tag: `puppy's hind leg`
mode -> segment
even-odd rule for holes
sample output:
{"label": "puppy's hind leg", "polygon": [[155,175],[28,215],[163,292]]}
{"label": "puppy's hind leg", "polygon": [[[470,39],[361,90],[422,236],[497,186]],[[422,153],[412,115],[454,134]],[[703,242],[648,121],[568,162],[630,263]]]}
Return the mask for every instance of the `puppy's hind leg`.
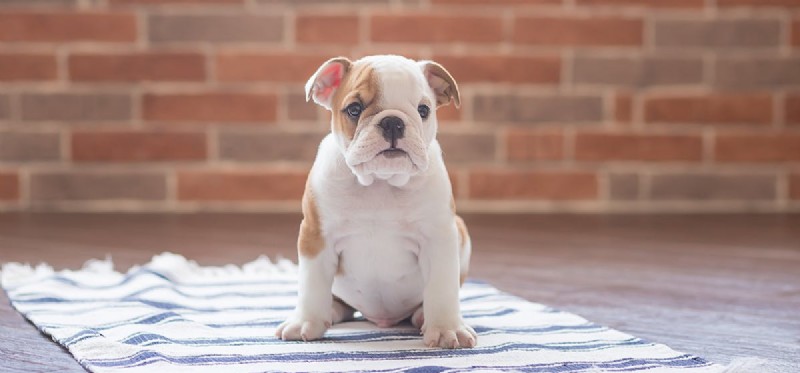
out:
{"label": "puppy's hind leg", "polygon": [[342,322],[351,321],[354,319],[355,310],[340,299],[334,296],[333,300],[332,311],[332,323],[335,324]]}

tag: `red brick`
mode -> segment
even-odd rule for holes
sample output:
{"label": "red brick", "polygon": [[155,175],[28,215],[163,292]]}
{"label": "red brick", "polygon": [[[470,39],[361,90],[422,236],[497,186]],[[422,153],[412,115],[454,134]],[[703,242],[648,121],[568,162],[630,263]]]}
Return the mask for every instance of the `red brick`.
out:
{"label": "red brick", "polygon": [[5,172],[0,172],[0,201],[9,201],[18,200],[20,196],[19,183],[19,177],[17,173]]}
{"label": "red brick", "polygon": [[516,129],[509,130],[506,141],[508,160],[513,161],[554,160],[559,160],[564,158],[564,137],[563,133],[555,131],[535,131]]}
{"label": "red brick", "polygon": [[110,6],[143,5],[182,5],[186,6],[203,5],[244,5],[244,0],[107,0]]}
{"label": "red brick", "polygon": [[0,41],[53,42],[95,41],[100,42],[132,42],[136,40],[137,31],[135,15],[128,13],[82,12],[5,12],[0,14]]}
{"label": "red brick", "polygon": [[796,47],[800,47],[800,19],[796,19],[792,21],[791,32],[791,44]]}
{"label": "red brick", "polygon": [[146,94],[143,99],[143,115],[146,120],[157,121],[183,121],[206,122],[274,122],[276,118],[277,97],[273,94],[227,93],[202,93],[200,94]]}
{"label": "red brick", "polygon": [[248,172],[238,172],[228,171],[178,172],[178,199],[185,201],[260,201],[299,200],[303,193],[308,172],[274,170],[276,171]]}
{"label": "red brick", "polygon": [[789,178],[790,182],[789,191],[789,197],[794,200],[800,200],[800,174],[792,174]]}
{"label": "red brick", "polygon": [[717,0],[717,6],[722,8],[729,7],[800,7],[800,0]]}
{"label": "red brick", "polygon": [[0,56],[0,81],[40,81],[53,80],[57,78],[57,73],[56,60],[54,55],[42,54],[14,53],[2,53]]}
{"label": "red brick", "polygon": [[469,173],[469,194],[471,199],[485,200],[489,199],[506,200],[585,200],[598,199],[598,180],[595,174],[587,172],[551,171],[482,170],[476,170]]}
{"label": "red brick", "polygon": [[461,111],[465,109],[463,106],[460,108],[456,108],[454,104],[438,107],[436,111],[437,120],[441,123],[443,121],[460,121],[462,116]]}
{"label": "red brick", "polygon": [[205,79],[205,61],[204,56],[198,53],[161,53],[145,52],[143,53],[108,54],[89,53],[72,55],[69,59],[69,74],[71,79],[77,81],[104,82],[131,82],[154,81],[201,81]]}
{"label": "red brick", "polygon": [[589,18],[567,17],[520,17],[515,20],[513,31],[513,40],[518,43],[539,45],[562,46],[638,46],[642,44],[644,28],[642,19],[635,18],[598,17]]}
{"label": "red brick", "polygon": [[487,82],[520,83],[540,83],[555,84],[559,83],[561,74],[561,60],[558,56],[546,57],[526,57],[502,55],[486,55],[448,56],[441,55],[434,56],[434,60],[441,64],[451,73],[458,83]]}
{"label": "red brick", "polygon": [[622,123],[629,123],[632,121],[633,113],[633,96],[629,93],[617,93],[615,97],[615,102],[614,106],[615,118],[617,122]]}
{"label": "red brick", "polygon": [[686,123],[709,124],[756,124],[767,125],[773,122],[773,100],[771,94],[726,94],[722,95],[690,96],[684,97],[660,97],[647,99],[645,103],[645,121],[652,123]]}
{"label": "red brick", "polygon": [[704,8],[705,0],[650,0],[646,1],[638,0],[576,0],[577,5],[582,6],[614,6],[664,8],[694,8],[699,9]]}
{"label": "red brick", "polygon": [[207,155],[205,134],[197,133],[130,132],[75,132],[71,136],[72,159],[76,161],[102,162],[109,161],[141,162],[146,161],[179,161],[204,160]]}
{"label": "red brick", "polygon": [[795,94],[787,96],[785,103],[785,107],[786,115],[785,113],[786,122],[791,125],[800,125],[800,94]]}
{"label": "red brick", "polygon": [[718,134],[716,138],[715,151],[715,159],[720,162],[750,162],[763,163],[770,162],[774,163],[783,162],[795,162],[800,161],[800,134],[783,133],[781,134]]}
{"label": "red brick", "polygon": [[320,15],[302,14],[297,16],[295,23],[295,32],[296,38],[299,43],[317,43],[350,45],[358,43],[359,37],[359,19],[357,16],[345,15]]}
{"label": "red brick", "polygon": [[581,161],[642,161],[653,162],[676,161],[701,161],[703,150],[702,138],[698,135],[665,135],[602,133],[577,133],[575,141],[575,159]]}
{"label": "red brick", "polygon": [[461,16],[439,15],[424,13],[407,14],[375,15],[370,20],[370,32],[371,40],[375,42],[443,43],[460,42],[483,43],[495,43],[503,40],[503,30],[502,19],[498,17],[482,16]]}
{"label": "red brick", "polygon": [[235,81],[239,82],[260,81],[295,82],[299,83],[304,82],[331,56],[313,55],[282,54],[244,53],[225,53],[217,56],[216,61],[216,70],[217,78],[221,81]]}

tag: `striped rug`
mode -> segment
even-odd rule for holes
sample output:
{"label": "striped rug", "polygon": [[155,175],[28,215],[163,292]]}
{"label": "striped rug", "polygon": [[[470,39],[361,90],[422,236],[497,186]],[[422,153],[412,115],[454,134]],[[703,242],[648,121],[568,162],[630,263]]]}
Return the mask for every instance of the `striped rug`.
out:
{"label": "striped rug", "polygon": [[562,372],[722,372],[726,368],[697,357],[590,322],[578,316],[506,294],[485,283],[468,281],[461,291],[462,313],[479,335],[479,345],[474,349],[443,350],[424,347],[419,332],[409,325],[382,330],[364,320],[339,324],[329,330],[324,340],[309,343],[280,341],[273,337],[274,328],[292,311],[297,291],[295,265],[286,260],[272,262],[264,257],[241,267],[202,267],[177,255],[164,253],[143,266],[131,268],[126,274],[115,272],[110,261],[89,261],[82,270],[55,272],[45,264],[34,268],[18,264],[4,264],[0,279],[14,307],[41,330],[67,349],[83,367],[94,372],[284,372],[307,371],[446,372],[487,371]]}

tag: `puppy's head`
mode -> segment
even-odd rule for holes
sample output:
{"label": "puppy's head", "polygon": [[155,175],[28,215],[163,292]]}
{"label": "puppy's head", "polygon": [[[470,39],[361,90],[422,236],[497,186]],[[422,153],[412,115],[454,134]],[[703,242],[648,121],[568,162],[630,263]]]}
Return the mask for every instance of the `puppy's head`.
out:
{"label": "puppy's head", "polygon": [[399,56],[369,56],[353,62],[343,57],[334,58],[324,63],[305,85],[307,98],[330,110],[332,115],[331,123],[332,129],[347,164],[362,185],[370,185],[376,178],[384,180],[395,186],[405,185],[411,176],[424,171],[429,167],[428,150],[435,137],[437,129],[436,108],[452,101],[460,107],[460,98],[457,85],[451,75],[440,65],[431,61],[415,61]]}

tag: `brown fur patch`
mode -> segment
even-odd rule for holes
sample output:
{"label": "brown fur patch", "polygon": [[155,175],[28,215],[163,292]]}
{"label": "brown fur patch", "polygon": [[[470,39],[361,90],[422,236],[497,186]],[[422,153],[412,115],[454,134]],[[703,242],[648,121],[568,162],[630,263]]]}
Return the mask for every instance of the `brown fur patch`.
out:
{"label": "brown fur patch", "polygon": [[[469,239],[469,234],[464,221],[460,216],[456,215],[455,220],[458,232],[459,257],[462,257],[467,254],[465,253],[467,240]],[[468,268],[462,266],[460,274],[460,283],[462,286],[464,282],[468,275]]]}
{"label": "brown fur patch", "polygon": [[324,241],[322,234],[319,215],[315,199],[309,181],[307,181],[305,191],[302,200],[302,210],[304,217],[301,223],[298,239],[298,254],[308,258],[314,258],[324,249]]}
{"label": "brown fur patch", "polygon": [[333,121],[333,131],[343,135],[352,141],[356,132],[357,126],[343,110],[349,105],[359,99],[365,108],[359,120],[373,116],[381,110],[377,105],[380,93],[378,78],[370,64],[363,62],[353,64],[343,77],[341,84],[335,93],[331,105],[331,109]]}

